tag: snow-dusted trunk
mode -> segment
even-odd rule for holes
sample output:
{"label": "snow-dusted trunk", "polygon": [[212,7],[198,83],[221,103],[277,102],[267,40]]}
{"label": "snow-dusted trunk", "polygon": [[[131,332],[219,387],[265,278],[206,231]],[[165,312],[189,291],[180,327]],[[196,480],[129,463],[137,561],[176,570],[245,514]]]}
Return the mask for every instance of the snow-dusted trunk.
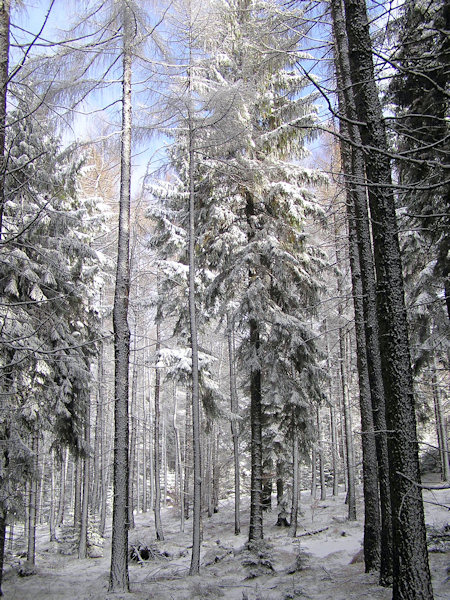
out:
{"label": "snow-dusted trunk", "polygon": [[55,463],[54,452],[52,448],[50,455],[50,459],[51,463],[50,466],[51,470],[50,475],[50,503],[49,526],[49,532],[50,542],[54,542],[56,540],[55,529],[55,467]]}
{"label": "snow-dusted trunk", "polygon": [[239,410],[236,385],[235,363],[234,354],[234,332],[233,321],[229,314],[227,316],[227,334],[228,350],[229,368],[231,415],[231,429],[233,445],[234,479],[234,496],[235,502],[234,513],[235,535],[240,534],[240,467],[239,444],[239,426],[237,420]]}
{"label": "snow-dusted trunk", "polygon": [[7,108],[7,95],[9,71],[10,22],[10,8],[11,0],[1,0],[0,3],[0,239],[1,239],[3,228],[3,218],[5,198],[5,194],[6,158],[5,154],[6,132]]}
{"label": "snow-dusted trunk", "polygon": [[433,597],[429,567],[421,490],[419,486],[411,494],[411,486],[420,481],[413,382],[411,369],[401,261],[390,162],[382,112],[375,80],[370,33],[366,5],[363,0],[345,0],[346,24],[352,80],[361,138],[365,148],[365,163],[367,179],[371,184],[368,189],[377,282],[377,289],[379,337],[385,398],[390,472],[390,480],[393,526],[393,599],[428,600]]}
{"label": "snow-dusted trunk", "polygon": [[[160,541],[164,540],[160,509],[161,503],[161,447],[160,432],[161,428],[160,417],[160,382],[161,378],[160,369],[156,366],[155,373],[154,406],[154,461],[155,493],[154,510],[156,539]],[[156,348],[155,348],[157,360],[159,359],[159,354],[161,346],[160,325],[160,315],[158,311],[156,319]]]}
{"label": "snow-dusted trunk", "polygon": [[297,532],[298,518],[299,478],[299,456],[298,437],[298,433],[296,429],[294,429],[293,438],[293,467],[292,490],[292,499],[291,516],[289,534],[292,537],[296,537]]}
{"label": "snow-dusted trunk", "polygon": [[[370,389],[370,403],[372,407],[378,467],[381,509],[381,542],[380,583],[386,586],[392,579],[392,523],[390,497],[389,474],[383,383],[378,334],[376,303],[376,287],[365,182],[364,156],[360,148],[361,140],[358,128],[355,124],[357,117],[352,85],[347,41],[341,0],[333,0],[331,4],[334,34],[336,42],[336,68],[339,86],[339,101],[340,111],[348,120],[341,120],[340,127],[344,138],[349,137],[356,145],[352,147],[341,143],[342,160],[348,193],[347,212],[349,225],[350,255],[352,273],[353,285],[355,313],[357,324],[357,360],[367,364],[358,366],[361,387],[365,390],[361,369],[367,370]],[[364,391],[360,390],[360,400],[365,401]],[[360,331],[361,327],[360,323],[364,323],[364,332]],[[365,416],[365,411],[361,408],[363,418],[370,418]]]}
{"label": "snow-dusted trunk", "polygon": [[190,575],[198,574],[200,567],[201,517],[202,474],[201,463],[200,403],[199,390],[198,336],[197,327],[195,289],[195,199],[194,182],[195,164],[193,111],[190,105],[188,118],[189,136],[189,259],[189,302],[190,336],[192,359],[192,418],[194,473],[193,496],[193,545],[190,569]]}
{"label": "snow-dusted trunk", "polygon": [[[137,410],[137,392],[138,376],[137,353],[137,326],[136,322],[134,326],[133,345],[133,362],[132,373],[131,394],[130,417],[130,429],[129,452],[129,493],[128,508],[129,530],[134,528],[135,491],[137,467],[136,460],[137,430],[138,425]],[[139,298],[139,291],[137,295]]]}
{"label": "snow-dusted trunk", "polygon": [[183,487],[184,505],[184,510],[185,520],[189,519],[191,502],[190,497],[190,483],[192,456],[192,405],[190,397],[190,392],[187,391],[186,396],[185,421],[185,433],[184,456],[184,483]]}
{"label": "snow-dusted trunk", "polygon": [[80,457],[76,455],[73,457],[74,467],[74,477],[73,486],[74,504],[73,502],[74,510],[74,517],[73,521],[75,529],[79,527],[81,520],[81,480],[82,470],[81,466],[82,462]]}
{"label": "snow-dusted trunk", "polygon": [[184,490],[183,475],[181,451],[179,431],[177,420],[177,389],[175,383],[174,386],[173,397],[174,401],[173,424],[175,447],[176,481],[177,487],[176,492],[179,496],[180,508],[180,531],[184,532],[185,523],[184,506]]}
{"label": "snow-dusted trunk", "polygon": [[63,525],[65,509],[66,493],[67,467],[68,469],[68,452],[66,447],[62,453],[60,468],[59,486],[59,490],[58,509],[56,520],[56,526]]}
{"label": "snow-dusted trunk", "polygon": [[131,139],[132,109],[131,98],[133,14],[127,2],[122,3],[123,18],[123,61],[122,106],[121,167],[117,259],[115,290],[113,312],[115,371],[114,463],[113,480],[114,493],[112,530],[111,559],[109,586],[111,592],[127,592],[129,588],[128,559],[128,493],[129,471],[129,431],[128,408],[130,335],[128,323],[128,313],[130,278],[129,246],[130,240],[130,200],[131,178]]}
{"label": "snow-dusted trunk", "polygon": [[[251,475],[250,508],[249,542],[263,539],[263,522],[262,463],[262,403],[261,368],[259,363],[260,334],[257,320],[252,313],[252,307],[250,307],[249,328],[249,341],[252,358],[250,369],[250,412],[251,434]],[[251,243],[254,237],[254,225],[255,209],[254,200],[251,193],[246,191],[246,215],[248,231],[248,243]],[[253,269],[249,269],[249,282],[251,282],[254,275]]]}
{"label": "snow-dusted trunk", "polygon": [[35,565],[36,551],[36,536],[37,514],[38,485],[39,481],[38,473],[39,441],[39,434],[37,430],[32,433],[33,470],[33,475],[30,482],[28,500],[28,533],[27,556],[27,561],[31,564]]}
{"label": "snow-dusted trunk", "polygon": [[[148,473],[147,450],[147,419],[146,396],[147,392],[146,387],[146,377],[144,372],[142,384],[143,384],[142,397],[142,404],[141,408],[143,421],[142,426],[142,462],[141,460],[142,468],[142,508],[143,512],[148,512]],[[145,363],[145,355],[144,357],[144,365]]]}
{"label": "snow-dusted trunk", "polygon": [[314,445],[311,450],[311,496],[315,501],[317,493],[317,451]]}
{"label": "snow-dusted trunk", "polygon": [[326,490],[324,456],[323,446],[322,431],[322,425],[321,420],[320,409],[318,406],[317,411],[317,425],[318,447],[319,469],[320,482],[321,492],[321,500],[326,500]]}
{"label": "snow-dusted trunk", "polygon": [[86,404],[85,411],[84,436],[86,455],[83,460],[83,472],[82,495],[80,534],[80,538],[78,552],[78,557],[82,559],[87,557],[87,536],[88,528],[89,506],[90,471],[90,396],[88,391],[85,400]]}

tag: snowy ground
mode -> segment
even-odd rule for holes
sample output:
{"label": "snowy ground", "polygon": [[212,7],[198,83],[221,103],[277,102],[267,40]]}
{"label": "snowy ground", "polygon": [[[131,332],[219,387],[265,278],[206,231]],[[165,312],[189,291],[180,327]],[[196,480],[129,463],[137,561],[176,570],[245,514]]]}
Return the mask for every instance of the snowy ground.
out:
{"label": "snowy ground", "polygon": [[[136,529],[130,532],[130,541],[156,545],[157,549],[170,555],[139,564],[130,563],[131,594],[108,594],[107,589],[110,556],[109,551],[109,538],[105,540],[104,558],[79,560],[75,557],[60,555],[48,541],[48,528],[40,528],[38,534],[37,561],[37,574],[26,577],[19,577],[15,568],[6,566],[3,589],[6,598],[13,600],[174,600],[200,599],[259,600],[288,600],[296,598],[330,600],[391,599],[391,590],[377,586],[376,576],[365,574],[362,562],[350,563],[362,546],[362,522],[348,523],[345,518],[346,512],[343,495],[323,501],[311,501],[310,493],[303,491],[302,496],[302,514],[297,539],[289,538],[286,529],[275,527],[276,515],[271,513],[265,515],[265,540],[271,549],[273,572],[249,579],[249,567],[244,567],[248,517],[244,498],[242,516],[242,535],[234,536],[233,499],[221,503],[219,512],[210,518],[204,517],[204,542],[202,546],[202,567],[200,576],[192,577],[187,576],[190,561],[191,523],[187,522],[186,533],[180,533],[178,517],[174,509],[164,509],[163,522],[166,541],[154,543],[154,529],[152,512],[136,516]],[[440,528],[449,522],[449,510],[442,505],[450,506],[450,490],[425,492],[427,523]],[[450,598],[449,553],[431,553],[430,557],[436,600]],[[301,568],[297,570],[293,568],[299,555]],[[308,532],[314,532],[324,528],[323,532],[301,536]],[[359,504],[358,516],[362,517],[362,508]]]}

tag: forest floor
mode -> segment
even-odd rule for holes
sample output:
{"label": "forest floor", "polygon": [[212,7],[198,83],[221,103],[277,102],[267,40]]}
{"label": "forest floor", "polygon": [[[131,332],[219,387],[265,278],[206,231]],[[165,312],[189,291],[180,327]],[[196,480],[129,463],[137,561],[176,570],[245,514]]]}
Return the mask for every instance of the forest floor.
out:
{"label": "forest floor", "polygon": [[[245,548],[248,525],[247,497],[242,502],[242,535],[234,536],[233,498],[221,501],[217,514],[203,520],[202,568],[200,576],[189,577],[191,534],[191,520],[187,521],[184,534],[180,532],[179,515],[175,508],[167,508],[162,511],[165,541],[155,542],[154,518],[152,512],[136,515],[136,527],[130,533],[130,543],[149,545],[154,549],[156,557],[141,563],[131,562],[129,570],[131,589],[129,594],[107,593],[110,556],[110,528],[105,539],[103,558],[81,560],[58,552],[58,544],[49,543],[48,527],[39,527],[35,574],[23,578],[18,575],[18,557],[9,554],[11,564],[6,565],[3,589],[5,598],[15,600],[184,600],[192,599],[267,600],[313,599],[328,600],[387,600],[391,598],[391,590],[377,586],[377,576],[364,573],[363,562],[351,562],[361,549],[363,531],[361,498],[358,499],[358,522],[346,521],[346,507],[343,493],[336,498],[330,497],[323,501],[311,499],[309,492],[303,491],[297,539],[289,538],[287,529],[276,527],[276,511],[266,513],[264,556],[267,560],[265,567],[245,564],[248,558]],[[450,489],[424,492],[427,525],[441,531],[449,523]],[[449,548],[430,552],[435,600],[448,599],[450,595]]]}

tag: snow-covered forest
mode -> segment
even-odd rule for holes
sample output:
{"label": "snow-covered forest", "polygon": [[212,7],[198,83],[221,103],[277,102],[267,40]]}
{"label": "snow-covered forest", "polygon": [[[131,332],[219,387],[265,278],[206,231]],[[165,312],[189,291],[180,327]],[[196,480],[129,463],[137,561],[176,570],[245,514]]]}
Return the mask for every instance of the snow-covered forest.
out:
{"label": "snow-covered forest", "polygon": [[352,599],[437,600],[450,594],[449,330],[450,310],[450,181],[449,177],[450,9],[444,0],[403,0],[394,3],[363,0],[0,0],[0,595],[17,600],[227,598],[231,600]]}

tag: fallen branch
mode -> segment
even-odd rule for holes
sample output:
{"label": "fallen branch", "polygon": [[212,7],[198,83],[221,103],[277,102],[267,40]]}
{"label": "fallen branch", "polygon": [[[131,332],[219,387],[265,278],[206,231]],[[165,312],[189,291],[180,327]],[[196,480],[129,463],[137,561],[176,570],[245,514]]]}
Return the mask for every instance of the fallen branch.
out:
{"label": "fallen branch", "polygon": [[329,529],[329,526],[316,530],[312,531],[303,533],[296,536],[297,538],[301,537],[310,536],[317,534],[318,534]]}

